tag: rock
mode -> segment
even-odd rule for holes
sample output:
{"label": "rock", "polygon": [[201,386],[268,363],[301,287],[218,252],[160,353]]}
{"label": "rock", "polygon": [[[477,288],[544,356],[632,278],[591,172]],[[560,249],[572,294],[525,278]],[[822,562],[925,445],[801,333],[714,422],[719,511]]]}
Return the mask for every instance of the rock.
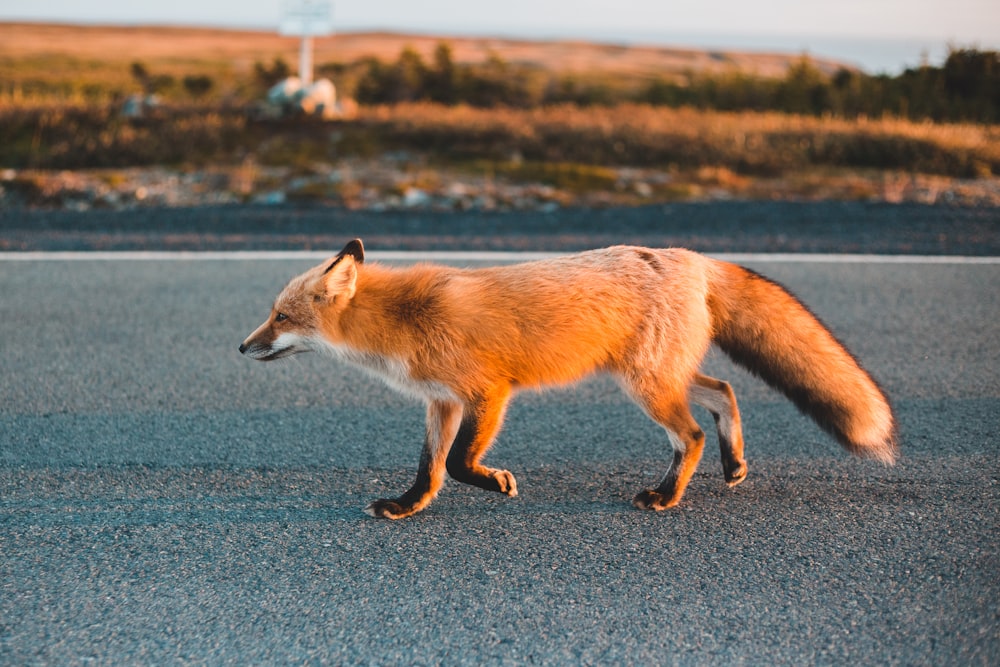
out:
{"label": "rock", "polygon": [[412,208],[426,206],[431,202],[431,196],[419,188],[413,187],[409,187],[404,190],[402,202],[403,206],[407,208]]}
{"label": "rock", "polygon": [[266,205],[280,205],[285,203],[287,199],[287,195],[284,191],[276,190],[258,194],[251,199],[252,203]]}
{"label": "rock", "polygon": [[302,83],[298,77],[293,76],[280,81],[269,89],[266,95],[267,102],[274,105],[280,106],[291,103],[296,95],[302,88]]}
{"label": "rock", "polygon": [[121,108],[121,115],[127,118],[141,118],[148,112],[156,108],[160,105],[160,98],[156,95],[143,96],[138,94],[134,94],[127,97]]}
{"label": "rock", "polygon": [[[303,114],[327,119],[347,116],[347,106],[338,105],[335,85],[328,79],[320,79],[304,87],[299,77],[289,77],[274,85],[267,93],[264,105],[253,110],[258,115],[265,118],[275,118],[297,114]],[[356,106],[350,109],[351,114],[356,113]]]}
{"label": "rock", "polygon": [[320,79],[301,89],[295,95],[295,103],[299,111],[306,114],[323,118],[332,118],[337,115],[336,102],[336,90],[333,83],[328,79]]}

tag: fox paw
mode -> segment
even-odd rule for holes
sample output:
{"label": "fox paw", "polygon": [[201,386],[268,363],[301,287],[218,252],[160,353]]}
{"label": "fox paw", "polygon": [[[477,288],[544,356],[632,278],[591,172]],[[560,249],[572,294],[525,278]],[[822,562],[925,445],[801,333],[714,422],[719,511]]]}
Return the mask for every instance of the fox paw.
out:
{"label": "fox paw", "polygon": [[498,470],[492,474],[498,485],[498,491],[510,497],[515,497],[518,495],[516,479],[509,471],[503,470]]}
{"label": "fox paw", "polygon": [[730,468],[725,468],[724,473],[725,479],[728,486],[733,487],[744,481],[749,471],[745,462],[740,462],[739,464]]}
{"label": "fox paw", "polygon": [[679,503],[680,498],[672,499],[663,494],[653,490],[644,490],[635,496],[632,501],[634,506],[640,509],[659,511],[675,506]]}
{"label": "fox paw", "polygon": [[395,519],[401,519],[413,515],[419,510],[412,506],[405,506],[393,500],[385,499],[378,499],[370,503],[363,511],[370,516],[378,518]]}

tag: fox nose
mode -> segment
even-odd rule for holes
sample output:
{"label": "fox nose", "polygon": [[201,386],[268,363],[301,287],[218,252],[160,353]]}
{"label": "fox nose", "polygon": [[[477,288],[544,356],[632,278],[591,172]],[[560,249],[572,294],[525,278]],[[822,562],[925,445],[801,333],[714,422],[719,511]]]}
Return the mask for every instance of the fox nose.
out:
{"label": "fox nose", "polygon": [[245,353],[247,348],[245,344],[243,343],[242,342],[239,346],[239,350],[241,354]]}

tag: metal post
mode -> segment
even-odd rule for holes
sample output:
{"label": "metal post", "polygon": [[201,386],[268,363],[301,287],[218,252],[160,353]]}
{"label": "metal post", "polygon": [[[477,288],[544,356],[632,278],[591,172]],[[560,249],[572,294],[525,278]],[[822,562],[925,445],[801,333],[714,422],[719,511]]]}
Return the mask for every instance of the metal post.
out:
{"label": "metal post", "polygon": [[312,64],[312,37],[304,34],[301,39],[299,59],[299,77],[303,87],[310,85],[312,82],[313,69]]}

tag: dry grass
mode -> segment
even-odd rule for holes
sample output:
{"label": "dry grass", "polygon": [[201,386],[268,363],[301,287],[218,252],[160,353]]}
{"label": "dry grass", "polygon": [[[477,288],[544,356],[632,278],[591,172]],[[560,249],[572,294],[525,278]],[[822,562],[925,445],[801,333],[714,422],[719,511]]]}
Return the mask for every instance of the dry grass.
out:
{"label": "dry grass", "polygon": [[121,117],[115,108],[82,106],[72,107],[50,107],[0,106],[0,165],[7,167],[29,167],[66,169],[139,166],[166,164],[229,162],[239,155],[243,147],[252,145],[253,137],[248,134],[246,121],[241,112],[187,109],[182,113],[164,112],[148,118],[132,120]]}
{"label": "dry grass", "polygon": [[498,159],[516,158],[534,161],[636,166],[727,167],[740,173],[769,175],[815,165],[906,170],[970,177],[1000,173],[1000,127],[919,123],[891,119],[851,121],[765,113],[728,113],[629,105],[607,108],[558,107],[533,110],[486,110],[418,104],[365,110],[359,120],[387,142],[446,155]]}
{"label": "dry grass", "polygon": [[[440,41],[451,43],[457,63],[481,63],[496,55],[509,62],[540,67],[552,72],[633,74],[744,71],[766,76],[783,76],[801,57],[797,54],[714,52],[694,49],[600,44],[580,41],[540,41],[491,38],[462,38],[443,35],[414,35],[391,33],[337,33],[314,40],[315,62],[347,62],[370,56],[393,61],[404,47],[412,47],[428,60]],[[129,63],[137,59],[157,68],[181,62],[204,61],[222,63],[236,71],[249,72],[255,60],[268,62],[279,55],[291,63],[297,62],[298,38],[277,35],[276,31],[245,31],[182,27],[77,26],[44,24],[0,23],[0,58],[36,58],[56,55],[83,62]],[[834,71],[840,64],[821,60],[816,64],[825,71]]]}
{"label": "dry grass", "polygon": [[[141,62],[153,76],[172,78],[176,83],[166,96],[183,100],[179,82],[186,76],[211,77],[213,99],[252,99],[262,93],[254,78],[255,63],[269,65],[278,57],[294,69],[298,60],[299,39],[270,32],[151,26],[79,26],[44,24],[0,23],[0,100],[20,104],[55,103],[70,104],[107,103],[140,90],[140,84],[130,76],[130,64]],[[314,64],[342,66],[373,56],[387,62],[395,61],[404,48],[412,48],[430,63],[440,42],[448,42],[457,65],[478,65],[497,57],[518,68],[556,80],[570,79],[632,93],[654,78],[685,80],[691,73],[712,74],[741,73],[780,79],[801,59],[797,54],[743,53],[575,42],[518,40],[382,33],[339,33],[314,40]],[[343,71],[334,79],[342,91],[352,92],[354,79]],[[819,60],[813,63],[827,74],[836,71],[841,64]]]}
{"label": "dry grass", "polygon": [[[653,167],[664,169],[724,168],[741,175],[774,176],[817,167],[893,170],[968,178],[1000,174],[1000,128],[993,126],[945,125],[894,120],[852,121],[762,113],[726,113],[629,105],[607,108],[558,107],[533,110],[488,110],[420,104],[362,109],[355,120],[332,123],[313,122],[251,123],[239,109],[167,108],[144,120],[125,120],[107,107],[25,107],[0,104],[0,167],[71,168],[140,166],[158,164],[233,164],[252,154],[263,163],[305,166],[318,162],[333,162],[346,155],[373,155],[405,149],[444,162],[491,161],[512,172],[537,173],[550,180],[562,178],[588,183],[602,181],[601,173],[564,165]],[[555,168],[532,166],[544,163],[564,166]]]}

